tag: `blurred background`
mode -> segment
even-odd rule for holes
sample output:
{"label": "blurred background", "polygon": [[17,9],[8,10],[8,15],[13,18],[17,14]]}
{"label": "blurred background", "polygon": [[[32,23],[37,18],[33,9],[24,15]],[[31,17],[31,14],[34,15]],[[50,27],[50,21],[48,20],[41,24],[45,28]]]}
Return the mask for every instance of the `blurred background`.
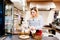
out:
{"label": "blurred background", "polygon": [[[46,27],[46,29],[48,29],[49,31],[54,30],[55,32],[57,32],[56,36],[59,38],[60,37],[60,0],[4,0],[4,3],[5,3],[5,32],[7,34],[7,33],[17,34],[20,33],[20,30],[19,30],[21,26],[22,26],[22,24],[27,24],[26,20],[28,20],[30,16],[30,8],[32,8],[32,7],[37,7],[39,12],[38,13],[39,13],[39,15],[42,15],[44,20],[44,27]],[[56,34],[52,32],[52,34]],[[50,29],[52,29],[50,30]],[[24,23],[25,22],[25,23]],[[26,25],[27,26],[27,25]],[[50,29],[49,28],[50,28]],[[17,30],[18,30],[18,31]],[[58,34],[58,35],[57,34]],[[58,37],[59,36],[59,37]]]}

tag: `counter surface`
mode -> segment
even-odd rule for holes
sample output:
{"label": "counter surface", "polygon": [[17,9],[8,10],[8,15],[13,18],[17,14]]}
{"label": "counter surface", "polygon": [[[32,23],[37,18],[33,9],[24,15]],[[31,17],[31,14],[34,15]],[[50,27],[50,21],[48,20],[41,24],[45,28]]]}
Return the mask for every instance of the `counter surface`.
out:
{"label": "counter surface", "polygon": [[[8,36],[3,40],[23,40],[21,39],[20,39],[18,35],[14,35],[12,36]],[[46,36],[42,37],[42,40],[60,40],[56,37],[51,37]],[[36,40],[30,37],[29,39],[23,39],[26,40]]]}

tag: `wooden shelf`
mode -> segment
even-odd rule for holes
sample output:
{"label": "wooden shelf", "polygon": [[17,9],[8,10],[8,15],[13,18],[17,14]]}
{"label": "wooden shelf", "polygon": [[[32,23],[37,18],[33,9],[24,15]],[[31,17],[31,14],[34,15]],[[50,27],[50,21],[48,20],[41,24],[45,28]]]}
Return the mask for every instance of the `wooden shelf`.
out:
{"label": "wooden shelf", "polygon": [[53,0],[27,0],[27,2],[51,2]]}
{"label": "wooden shelf", "polygon": [[60,0],[27,0],[27,2],[60,2]]}

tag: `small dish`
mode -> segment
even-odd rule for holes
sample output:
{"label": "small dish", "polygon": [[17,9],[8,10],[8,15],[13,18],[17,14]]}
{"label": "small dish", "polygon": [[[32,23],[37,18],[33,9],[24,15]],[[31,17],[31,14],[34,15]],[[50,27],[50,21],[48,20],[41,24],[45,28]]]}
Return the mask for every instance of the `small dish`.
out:
{"label": "small dish", "polygon": [[28,35],[20,35],[19,38],[23,39],[27,39],[31,37]]}

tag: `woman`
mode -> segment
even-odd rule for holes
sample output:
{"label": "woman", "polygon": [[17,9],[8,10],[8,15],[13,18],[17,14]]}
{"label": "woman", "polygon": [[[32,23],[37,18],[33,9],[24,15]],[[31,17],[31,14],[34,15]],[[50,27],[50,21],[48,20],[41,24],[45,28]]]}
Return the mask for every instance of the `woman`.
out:
{"label": "woman", "polygon": [[39,31],[42,30],[43,26],[43,20],[42,16],[38,14],[38,9],[36,7],[32,7],[34,8],[31,8],[31,16],[28,21],[30,29],[32,30],[36,30],[37,33]]}

